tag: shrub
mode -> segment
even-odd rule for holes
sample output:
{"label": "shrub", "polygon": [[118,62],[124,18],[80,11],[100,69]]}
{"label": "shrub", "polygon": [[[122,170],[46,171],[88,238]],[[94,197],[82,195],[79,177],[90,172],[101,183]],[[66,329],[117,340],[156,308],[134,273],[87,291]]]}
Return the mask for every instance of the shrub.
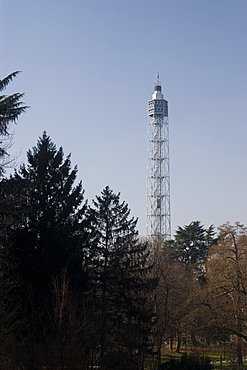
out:
{"label": "shrub", "polygon": [[131,355],[124,351],[119,350],[115,350],[110,352],[106,355],[104,357],[101,364],[101,369],[104,370],[127,370],[125,369],[132,370],[138,370],[138,366]]}
{"label": "shrub", "polygon": [[202,357],[191,355],[184,354],[180,359],[171,359],[167,362],[160,365],[159,370],[171,369],[174,370],[211,370],[214,368],[209,358],[207,357]]}

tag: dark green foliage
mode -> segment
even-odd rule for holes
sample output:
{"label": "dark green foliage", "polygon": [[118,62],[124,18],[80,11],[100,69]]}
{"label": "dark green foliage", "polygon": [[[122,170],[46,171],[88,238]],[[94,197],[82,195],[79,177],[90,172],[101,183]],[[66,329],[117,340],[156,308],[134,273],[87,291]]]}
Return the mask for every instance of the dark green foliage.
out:
{"label": "dark green foliage", "polygon": [[[153,309],[150,294],[158,282],[151,276],[151,267],[146,243],[139,240],[136,228],[137,220],[130,217],[130,210],[125,202],[120,202],[120,194],[114,194],[110,188],[106,187],[93,203],[94,208],[90,209],[85,201],[81,183],[75,184],[77,168],[71,169],[70,155],[64,159],[63,148],[57,149],[45,132],[34,148],[27,153],[28,164],[24,165],[9,178],[3,179],[0,183],[0,264],[2,273],[6,267],[8,274],[0,276],[2,284],[1,297],[3,304],[1,309],[2,318],[0,335],[4,336],[4,352],[0,346],[0,368],[4,356],[21,368],[32,369],[43,367],[79,369],[98,364],[110,369],[139,369],[144,367],[144,357],[149,350],[150,330],[152,326]],[[3,289],[3,283],[10,281],[12,285]]]}
{"label": "dark green foliage", "polygon": [[205,357],[201,357],[197,356],[184,354],[181,358],[182,359],[172,359],[167,362],[160,365],[159,368],[161,370],[169,369],[174,370],[210,370],[214,368],[209,358]]}
{"label": "dark green foliage", "polygon": [[81,270],[83,258],[83,242],[85,242],[85,216],[87,208],[86,204],[83,205],[83,194],[81,182],[74,187],[77,169],[71,170],[71,164],[69,155],[64,161],[62,148],[56,151],[56,147],[45,132],[34,148],[27,153],[28,161],[28,166],[23,165],[9,181],[3,183],[2,188],[9,184],[9,199],[14,199],[16,204],[21,205],[18,221],[12,233],[13,238],[12,253],[20,263],[22,275],[26,279],[36,283],[39,288],[50,282],[52,278],[60,275],[65,268],[69,271]]}
{"label": "dark green foliage", "polygon": [[[83,310],[78,306],[83,303],[83,293],[87,290],[88,284],[84,268],[85,262],[85,251],[88,247],[88,236],[87,227],[89,223],[88,207],[84,200],[84,196],[81,183],[74,185],[76,179],[77,169],[71,169],[70,155],[64,159],[62,147],[58,151],[45,132],[34,148],[28,151],[28,166],[23,165],[11,178],[0,181],[0,219],[2,227],[0,234],[1,250],[1,264],[12,261],[13,272],[20,277],[20,283],[15,291],[16,297],[24,297],[20,302],[18,322],[22,324],[18,334],[20,344],[15,349],[15,358],[17,362],[23,362],[27,368],[33,368],[46,357],[47,350],[57,352],[52,347],[62,342],[68,350],[69,343],[82,343],[82,330],[77,329],[85,319]],[[59,315],[54,313],[53,296],[54,281],[59,282],[65,274],[70,288],[69,292],[71,299],[64,293],[62,304],[57,308]],[[65,308],[69,313],[69,323],[65,320],[61,321],[61,309],[64,316]],[[81,295],[81,299],[72,304],[79,291]],[[56,299],[60,296],[60,289],[57,282]],[[60,326],[62,331],[58,332],[57,327],[58,321]],[[62,284],[61,290],[68,285]],[[64,331],[67,336],[62,335]]]}
{"label": "dark green foliage", "polygon": [[208,248],[214,244],[215,244],[215,234],[213,224],[207,230],[200,223],[200,221],[194,221],[187,225],[183,227],[185,228],[179,227],[175,234],[174,239],[172,246],[172,254],[174,259],[184,264],[194,266],[194,267],[199,266],[202,264],[207,254]]}
{"label": "dark green foliage", "polygon": [[[9,135],[9,123],[16,123],[20,114],[26,111],[28,107],[24,105],[21,100],[25,93],[15,93],[11,95],[0,95],[0,135],[1,137]],[[2,80],[0,80],[0,92],[4,90],[13,79],[15,77],[21,72],[17,71],[12,73],[6,77]],[[0,158],[7,154],[6,149],[1,140],[0,143]],[[4,166],[3,163],[0,167],[0,174],[4,173]]]}
{"label": "dark green foliage", "polygon": [[[24,105],[20,100],[24,95],[24,93],[16,93],[8,96],[6,95],[0,95],[0,135],[8,135],[8,127],[9,123],[13,122],[15,123],[21,113],[25,112],[28,107]],[[6,77],[2,80],[0,80],[0,91],[3,91],[7,86],[7,85],[21,72],[17,71],[12,73]]]}
{"label": "dark green foliage", "polygon": [[131,354],[123,350],[118,350],[120,351],[114,350],[116,351],[110,351],[104,358],[101,365],[101,369],[104,370],[137,370],[139,369],[138,365]]}
{"label": "dark green foliage", "polygon": [[103,359],[109,348],[118,344],[129,349],[130,353],[138,348],[141,351],[148,334],[148,326],[150,323],[151,311],[147,309],[146,304],[147,292],[154,287],[155,281],[147,276],[151,267],[147,263],[148,255],[146,249],[148,245],[139,242],[136,227],[137,220],[129,217],[130,211],[127,204],[120,202],[120,194],[115,195],[110,188],[106,187],[93,203],[94,230],[96,230],[95,240],[90,250],[89,261],[90,275],[92,284],[95,290],[95,294],[100,320],[100,336],[101,356]]}

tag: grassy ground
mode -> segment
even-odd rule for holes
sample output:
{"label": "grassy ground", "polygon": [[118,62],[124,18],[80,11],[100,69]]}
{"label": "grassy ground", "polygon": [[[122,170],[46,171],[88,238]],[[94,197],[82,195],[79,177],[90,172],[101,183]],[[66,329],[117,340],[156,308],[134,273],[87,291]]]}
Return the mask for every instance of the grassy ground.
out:
{"label": "grassy ground", "polygon": [[222,368],[220,364],[213,364],[215,370],[225,370],[223,369],[236,370],[247,369],[247,363],[245,363],[243,367],[240,367],[242,368],[236,366],[236,365],[229,363],[223,363],[222,366]]}
{"label": "grassy ground", "polygon": [[[247,361],[245,362],[243,367],[237,367],[235,360],[236,355],[232,343],[220,343],[208,345],[202,344],[198,346],[194,347],[188,344],[181,346],[181,353],[175,353],[176,343],[174,343],[173,351],[170,351],[169,344],[164,344],[162,351],[162,362],[166,361],[173,357],[179,358],[182,353],[195,354],[201,356],[206,356],[210,358],[215,369],[216,370],[225,370],[223,369],[236,370],[247,369]],[[246,360],[247,354],[247,349],[244,347],[243,356]]]}

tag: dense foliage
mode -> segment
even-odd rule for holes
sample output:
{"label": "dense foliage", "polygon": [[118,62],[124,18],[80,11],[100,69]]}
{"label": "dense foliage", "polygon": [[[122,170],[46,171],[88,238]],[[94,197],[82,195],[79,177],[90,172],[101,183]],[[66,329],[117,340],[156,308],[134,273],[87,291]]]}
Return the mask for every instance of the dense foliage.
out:
{"label": "dense foliage", "polygon": [[173,255],[175,259],[182,263],[187,265],[191,265],[195,267],[200,267],[204,260],[207,254],[209,247],[215,243],[213,224],[206,230],[203,225],[200,224],[200,221],[192,221],[189,225],[185,225],[183,228],[179,226],[175,234],[174,238],[174,242],[172,246]]}
{"label": "dense foliage", "polygon": [[[246,331],[247,319],[245,313],[247,272],[245,263],[247,251],[247,230],[241,225],[222,225],[216,240],[212,225],[207,230],[197,221],[177,230],[174,241],[157,245],[141,240],[136,229],[137,220],[130,217],[130,208],[107,185],[95,199],[90,207],[85,199],[81,182],[76,182],[77,167],[71,168],[70,156],[64,157],[63,148],[57,148],[45,131],[35,147],[27,152],[27,165],[23,165],[8,178],[3,178],[0,183],[0,261],[1,265],[0,282],[0,335],[0,362],[3,369],[37,369],[44,366],[53,369],[84,369],[99,365],[101,369],[144,369],[146,359],[152,361],[154,370],[161,366],[163,342],[169,341],[171,350],[176,339],[176,352],[180,351],[182,336],[190,337],[194,347],[203,337],[208,342],[217,338],[231,338],[235,346],[239,365],[243,362],[243,340],[247,341]],[[162,365],[165,368],[187,368],[183,366],[210,368],[209,360],[198,363],[199,359],[184,356],[180,362],[174,360]]]}
{"label": "dense foliage", "polygon": [[159,367],[160,370],[170,369],[175,370],[209,370],[213,369],[213,367],[211,363],[209,358],[190,355],[189,355],[184,354],[181,358],[182,359],[172,359],[167,362]]}
{"label": "dense foliage", "polygon": [[55,369],[66,367],[76,369],[93,363],[105,366],[110,353],[114,350],[117,358],[125,351],[128,355],[130,363],[142,365],[145,354],[148,350],[153,310],[147,295],[157,282],[151,275],[151,265],[146,243],[139,240],[136,225],[137,221],[130,217],[128,205],[120,201],[120,194],[116,194],[107,186],[93,202],[93,207],[89,207],[85,200],[81,182],[75,184],[77,168],[71,169],[70,156],[64,157],[62,148],[57,149],[45,131],[35,147],[27,153],[28,165],[23,165],[9,178],[2,179],[0,183],[0,218],[2,226],[0,237],[1,246],[2,286],[2,317],[5,327],[1,334],[5,342],[0,356],[8,355],[9,360],[31,369],[41,366],[51,366]]}
{"label": "dense foliage", "polygon": [[[11,95],[0,95],[0,162],[0,175],[3,175],[5,164],[9,162],[4,163],[3,159],[7,154],[7,150],[10,144],[3,143],[3,138],[10,135],[9,127],[10,123],[16,123],[21,113],[25,112],[28,107],[24,105],[24,104],[21,100],[25,93],[15,93]],[[0,93],[8,86],[8,84],[21,72],[17,71],[12,73],[0,81]]]}

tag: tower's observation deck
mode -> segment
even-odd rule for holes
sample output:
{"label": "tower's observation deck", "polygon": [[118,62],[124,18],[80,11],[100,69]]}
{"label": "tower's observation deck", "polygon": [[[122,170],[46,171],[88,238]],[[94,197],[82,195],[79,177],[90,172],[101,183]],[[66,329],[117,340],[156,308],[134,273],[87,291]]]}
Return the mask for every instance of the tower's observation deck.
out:
{"label": "tower's observation deck", "polygon": [[169,137],[168,114],[168,101],[165,100],[159,80],[159,74],[154,87],[154,92],[151,99],[148,103],[149,129],[148,127],[148,165],[147,188],[147,236],[161,239],[170,240],[171,236],[170,207],[170,186],[169,163]]}
{"label": "tower's observation deck", "polygon": [[163,117],[168,116],[168,102],[165,100],[163,95],[161,91],[161,86],[159,85],[155,85],[154,90],[154,92],[152,96],[152,101],[151,99],[148,103],[148,114],[150,117],[157,116],[161,116]]}

